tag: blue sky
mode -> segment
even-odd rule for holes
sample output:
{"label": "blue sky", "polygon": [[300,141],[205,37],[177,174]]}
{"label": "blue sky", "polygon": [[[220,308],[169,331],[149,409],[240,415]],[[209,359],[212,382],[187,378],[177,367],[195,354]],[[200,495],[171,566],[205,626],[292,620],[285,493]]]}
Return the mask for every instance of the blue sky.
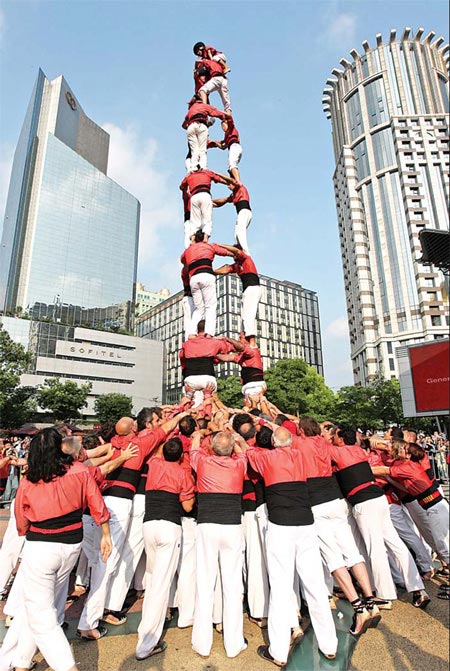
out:
{"label": "blue sky", "polygon": [[[181,125],[192,90],[193,44],[199,39],[224,51],[232,69],[229,79],[232,107],[244,151],[240,174],[252,197],[253,222],[249,231],[249,245],[260,273],[297,282],[319,294],[326,381],[333,388],[352,383],[343,282],[332,181],[334,166],[330,124],[321,110],[322,89],[333,68],[366,38],[372,46],[379,31],[386,38],[391,28],[422,27],[448,37],[448,9],[446,0],[421,1],[297,2],[185,2],[58,0],[52,2],[3,0],[0,11],[0,95],[2,101],[0,123],[0,215],[2,221],[12,156],[39,66],[50,79],[63,73],[87,115],[111,133],[109,175],[142,201],[139,277],[148,289],[179,289],[178,259],[182,245],[182,210],[178,187],[183,177],[186,137]],[[231,242],[234,224],[234,207],[215,212],[213,240]],[[226,172],[226,154],[213,149],[209,159],[211,169]],[[216,123],[209,135],[215,139],[222,134]],[[215,196],[225,195],[224,186],[215,189]],[[212,96],[211,103],[219,105],[219,97]]]}

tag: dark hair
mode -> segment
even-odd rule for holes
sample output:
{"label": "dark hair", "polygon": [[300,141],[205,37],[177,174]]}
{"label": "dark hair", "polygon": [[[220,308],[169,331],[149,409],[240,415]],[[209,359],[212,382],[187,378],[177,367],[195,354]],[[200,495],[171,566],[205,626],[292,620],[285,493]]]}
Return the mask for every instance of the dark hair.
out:
{"label": "dark hair", "polygon": [[170,439],[164,444],[163,449],[163,454],[165,461],[171,462],[175,462],[179,461],[183,452],[182,441],[178,438],[175,437]]}
{"label": "dark hair", "polygon": [[321,430],[320,426],[316,420],[312,417],[308,416],[304,416],[299,418],[299,425],[300,429],[302,429],[305,434],[305,436],[309,437],[321,435]]}
{"label": "dark hair", "polygon": [[208,427],[208,420],[205,420],[207,419],[203,417],[197,419],[197,425],[200,430],[207,429]]}
{"label": "dark hair", "polygon": [[82,446],[87,450],[93,449],[97,447],[100,443],[100,441],[97,433],[88,433],[82,437]]}
{"label": "dark hair", "polygon": [[106,443],[109,443],[114,435],[116,434],[115,427],[115,422],[110,420],[101,424],[100,435]]}
{"label": "dark hair", "polygon": [[199,229],[195,232],[194,237],[196,243],[203,242],[204,240],[204,231],[201,229]]}
{"label": "dark hair", "polygon": [[197,333],[204,333],[205,327],[205,320],[203,319],[199,321],[197,327]]}
{"label": "dark hair", "polygon": [[66,423],[62,422],[58,422],[51,428],[53,428],[63,437],[67,436],[69,432],[71,429]]}
{"label": "dark hair", "polygon": [[365,450],[371,450],[370,438],[362,438],[360,442],[360,446]]}
{"label": "dark hair", "polygon": [[188,415],[181,419],[178,425],[180,433],[185,436],[190,436],[195,431],[196,427],[196,423],[192,416]]}
{"label": "dark hair", "polygon": [[393,426],[395,427],[391,427],[391,438],[394,439],[399,440],[403,440],[403,430],[399,427]]}
{"label": "dark hair", "polygon": [[289,421],[289,419],[286,415],[282,414],[278,414],[275,418],[273,422],[279,426],[281,426],[285,421]]}
{"label": "dark hair", "polygon": [[356,430],[347,426],[339,425],[336,431],[337,436],[343,439],[345,445],[356,445]]}
{"label": "dark hair", "polygon": [[154,409],[151,407],[143,407],[139,412],[136,417],[137,427],[137,431],[139,432],[145,429],[147,422],[152,420]]}
{"label": "dark hair", "polygon": [[261,410],[258,409],[258,408],[254,408],[248,413],[256,417],[260,417],[261,415]]}
{"label": "dark hair", "polygon": [[262,426],[256,434],[256,445],[261,448],[274,449],[271,441],[273,433],[273,431],[270,427],[266,426]]}
{"label": "dark hair", "polygon": [[422,461],[425,456],[425,450],[421,446],[416,443],[408,443],[407,451],[410,456],[411,461],[418,462]]}
{"label": "dark hair", "polygon": [[246,441],[251,439],[255,437],[256,431],[256,429],[253,423],[254,422],[251,422],[246,430],[243,428],[247,426],[247,424],[242,424],[238,432]]}
{"label": "dark hair", "polygon": [[203,49],[205,48],[205,44],[202,42],[197,42],[193,47],[193,52],[195,55],[199,55],[198,54],[199,49],[203,48]]}
{"label": "dark hair", "polygon": [[74,460],[73,456],[64,454],[61,449],[62,437],[60,433],[54,428],[47,428],[40,432],[31,440],[28,457],[28,469],[26,475],[27,479],[34,483],[39,481],[50,482],[56,477],[63,476]]}
{"label": "dark hair", "polygon": [[239,433],[240,427],[244,424],[250,423],[253,424],[253,420],[251,416],[246,413],[238,413],[240,414],[236,414],[233,418],[232,425],[233,430]]}

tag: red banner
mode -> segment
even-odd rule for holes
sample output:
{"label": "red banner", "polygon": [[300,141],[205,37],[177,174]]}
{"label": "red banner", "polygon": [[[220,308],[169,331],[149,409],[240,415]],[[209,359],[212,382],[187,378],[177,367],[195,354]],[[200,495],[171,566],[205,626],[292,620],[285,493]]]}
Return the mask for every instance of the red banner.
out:
{"label": "red banner", "polygon": [[432,343],[410,348],[409,352],[416,407],[416,412],[429,412],[448,411],[450,402],[449,395],[449,341],[441,342],[437,341]]}

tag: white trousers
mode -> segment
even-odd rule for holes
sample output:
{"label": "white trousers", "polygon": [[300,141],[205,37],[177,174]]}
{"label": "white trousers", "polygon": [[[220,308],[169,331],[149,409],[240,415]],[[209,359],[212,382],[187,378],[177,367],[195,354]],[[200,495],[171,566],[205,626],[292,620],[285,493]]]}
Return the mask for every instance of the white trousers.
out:
{"label": "white trousers", "polygon": [[190,245],[191,243],[191,236],[196,232],[194,228],[193,227],[191,219],[189,219],[184,221],[184,246],[186,250]]}
{"label": "white trousers", "polygon": [[21,566],[23,585],[22,603],[6,635],[0,654],[0,671],[9,671],[11,667],[19,667],[28,668],[37,649],[41,652],[49,666],[55,671],[68,671],[75,663],[70,645],[59,623],[61,614],[61,604],[65,602],[67,595],[68,579],[79,555],[81,544],[70,544],[32,541],[25,544]]}
{"label": "white trousers", "polygon": [[201,192],[193,195],[191,198],[191,213],[190,217],[191,227],[191,234],[192,234],[201,229],[206,235],[210,236],[212,231],[212,212],[213,208],[211,194],[206,192]]}
{"label": "white trousers", "polygon": [[[97,552],[96,561],[92,568],[90,590],[79,621],[78,628],[82,630],[96,629],[103,615],[110,590],[112,586],[113,578],[118,568],[130,521],[132,501],[128,499],[111,496],[105,496],[104,500],[111,516],[109,521],[112,543],[112,551],[106,563],[102,561],[100,551]],[[101,531],[98,527],[98,548],[100,548]]]}
{"label": "white trousers", "polygon": [[249,250],[247,238],[247,229],[250,224],[252,220],[252,210],[245,208],[239,211],[236,218],[234,235],[235,239],[235,243],[240,243],[243,250],[247,253],[249,253]]}
{"label": "white trousers", "polygon": [[409,549],[413,551],[416,558],[416,562],[422,572],[428,572],[432,570],[432,561],[430,552],[427,549],[421,538],[417,533],[413,522],[406,508],[402,505],[391,503],[389,507],[391,519],[396,530],[402,541],[406,544]]}
{"label": "white trousers", "polygon": [[182,300],[184,337],[186,341],[193,332],[191,324],[194,311],[195,308],[192,296],[184,296]]}
{"label": "white trousers", "polygon": [[178,627],[188,627],[193,625],[195,609],[196,577],[196,553],[197,523],[195,519],[188,517],[182,517],[182,535],[180,556],[177,568],[176,591],[174,598],[174,604],[178,609]]}
{"label": "white trousers", "polygon": [[254,382],[248,382],[242,386],[242,394],[245,396],[253,396],[258,395],[265,392],[267,388],[266,382],[262,381],[256,381]]}
{"label": "white trousers", "polygon": [[242,147],[239,142],[235,142],[228,148],[228,166],[227,164],[228,172],[235,168],[237,168],[242,156]]}
{"label": "white trousers", "polygon": [[312,623],[319,647],[326,654],[334,654],[337,649],[337,639],[335,627],[328,600],[328,594],[324,579],[318,541],[314,524],[303,526],[284,526],[273,524],[269,520],[267,534],[267,557],[270,587],[270,595],[268,625],[268,632],[270,644],[270,653],[276,660],[286,663],[289,651],[291,627],[290,612],[286,606],[291,598],[295,572],[297,571],[309,608]]}
{"label": "white trousers", "polygon": [[144,540],[147,559],[146,576],[146,587],[142,610],[142,617],[138,630],[138,640],[136,650],[136,657],[144,657],[151,652],[158,642],[162,634],[166,612],[169,600],[170,587],[175,574],[180,552],[181,534],[181,526],[165,520],[153,520],[144,523]]}
{"label": "white trousers", "polygon": [[214,388],[213,391],[217,391],[217,382],[216,378],[210,375],[193,375],[185,377],[185,382],[194,390],[193,405],[193,409],[199,405],[203,402],[204,398],[203,391],[208,384],[212,384]]}
{"label": "white trousers", "polygon": [[250,614],[254,618],[266,618],[268,614],[269,592],[268,574],[257,520],[255,512],[248,511],[243,514],[243,527],[245,546],[247,600]]}
{"label": "white trousers", "polygon": [[145,583],[146,561],[146,554],[144,549],[134,575],[133,586],[135,590],[140,591],[145,591]]}
{"label": "white trousers", "polygon": [[145,511],[145,494],[136,494],[132,502],[131,517],[126,536],[118,568],[114,578],[113,589],[110,590],[105,606],[107,610],[116,611],[121,611],[128,591],[131,585],[133,578],[136,569],[144,549],[143,526],[143,522]]}
{"label": "white trousers", "polygon": [[438,554],[447,565],[449,562],[449,506],[447,500],[443,500],[426,510],[427,515],[434,541]]}
{"label": "white trousers", "polygon": [[208,96],[212,93],[217,91],[221,98],[225,111],[229,111],[231,107],[228,86],[228,82],[226,77],[221,76],[213,77],[200,88],[199,92],[204,91]]}
{"label": "white trousers", "polygon": [[223,641],[227,656],[231,658],[237,656],[244,647],[243,629],[242,586],[243,555],[242,548],[243,541],[242,526],[210,523],[198,524],[197,535],[197,575],[195,612],[192,636],[192,647],[201,655],[208,656],[211,650],[213,638],[212,622],[213,618],[214,589],[219,566],[223,593]]}
{"label": "white trousers", "polygon": [[246,288],[242,294],[241,314],[243,331],[245,332],[246,336],[255,336],[257,333],[257,327],[256,318],[258,310],[258,307],[261,296],[261,285],[251,286]]}
{"label": "white trousers", "polygon": [[10,512],[10,516],[0,551],[0,591],[3,591],[9,578],[17,563],[24,543],[25,537],[18,535],[14,513],[15,498],[11,503]]}
{"label": "white trousers", "polygon": [[207,151],[208,129],[207,125],[199,122],[192,122],[187,129],[187,136],[189,148],[190,148],[191,156],[190,171],[196,171],[199,165],[201,169],[207,169]]}
{"label": "white trousers", "polygon": [[328,571],[332,574],[336,569],[345,567],[350,568],[358,563],[364,562],[364,558],[359,552],[350,526],[347,517],[347,507],[344,499],[336,499],[331,501],[313,506],[312,510],[321,554]]}
{"label": "white trousers", "polygon": [[197,331],[197,325],[201,319],[205,319],[205,333],[214,336],[216,327],[217,296],[216,293],[216,279],[214,275],[210,273],[202,273],[194,274],[190,279],[190,284],[193,302],[195,307],[191,321],[191,333],[195,335]]}
{"label": "white trousers", "polygon": [[414,523],[417,527],[420,534],[425,542],[433,551],[437,552],[427,513],[416,500],[414,500],[405,504],[406,507]]}
{"label": "white trousers", "polygon": [[384,599],[391,600],[397,598],[396,592],[389,565],[387,551],[388,549],[403,577],[406,588],[410,592],[423,589],[423,583],[413,559],[408,549],[399,536],[392,523],[389,510],[389,506],[385,497],[382,496],[356,504],[353,508],[353,514],[365,543],[370,560],[374,582],[374,586],[378,596]]}
{"label": "white trousers", "polygon": [[75,586],[79,586],[88,587],[90,583],[90,569],[86,555],[82,548],[77,564]]}

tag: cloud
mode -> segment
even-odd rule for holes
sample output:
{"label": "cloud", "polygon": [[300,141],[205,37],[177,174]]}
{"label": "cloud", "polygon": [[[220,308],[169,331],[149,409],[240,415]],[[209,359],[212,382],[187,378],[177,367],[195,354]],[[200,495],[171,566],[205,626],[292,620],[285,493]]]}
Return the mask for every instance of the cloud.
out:
{"label": "cloud", "polygon": [[349,338],[348,322],[346,316],[341,316],[330,323],[325,327],[324,332],[324,339],[331,340],[341,340],[345,339],[348,340]]}
{"label": "cloud", "polygon": [[[174,189],[170,173],[159,166],[159,158],[162,152],[158,141],[151,137],[142,137],[137,126],[131,124],[123,128],[107,122],[103,127],[110,135],[110,145],[108,169],[108,175],[140,201],[141,207],[139,251],[139,266],[138,277],[145,281],[149,267],[158,265],[165,260],[167,239],[171,237],[175,229],[180,229],[180,200],[178,194],[178,189]],[[154,275],[161,275],[155,271]]]}
{"label": "cloud", "polygon": [[332,6],[328,12],[323,16],[323,32],[319,35],[321,44],[329,45],[334,48],[340,48],[347,52],[352,47],[357,34],[357,16],[350,12],[339,12],[336,6]]}

